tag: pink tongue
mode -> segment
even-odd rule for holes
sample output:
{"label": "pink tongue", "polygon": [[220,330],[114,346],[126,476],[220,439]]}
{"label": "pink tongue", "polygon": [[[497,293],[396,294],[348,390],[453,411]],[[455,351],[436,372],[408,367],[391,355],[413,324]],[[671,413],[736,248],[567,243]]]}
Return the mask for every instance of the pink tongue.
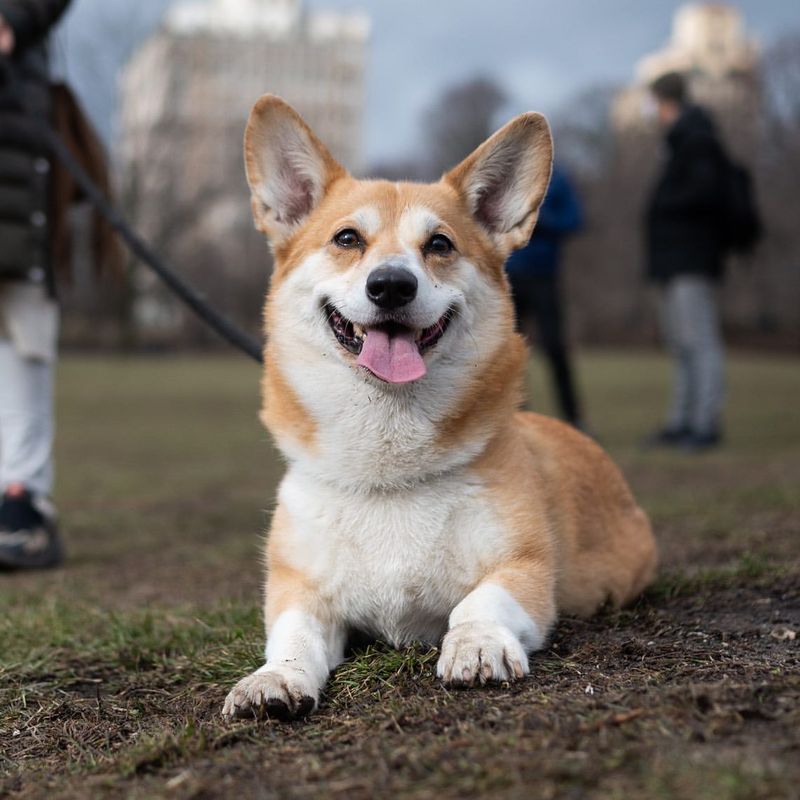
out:
{"label": "pink tongue", "polygon": [[368,329],[361,352],[357,361],[358,365],[365,367],[377,377],[387,382],[400,384],[416,380],[426,375],[426,366],[411,331],[389,335],[386,331],[379,329]]}

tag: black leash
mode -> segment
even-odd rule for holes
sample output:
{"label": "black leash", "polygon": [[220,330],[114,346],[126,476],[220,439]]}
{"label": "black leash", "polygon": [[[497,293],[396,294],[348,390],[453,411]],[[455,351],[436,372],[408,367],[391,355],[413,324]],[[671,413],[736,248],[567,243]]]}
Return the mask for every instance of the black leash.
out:
{"label": "black leash", "polygon": [[[89,199],[92,204],[124,241],[132,253],[145,264],[200,318],[231,344],[259,363],[263,363],[262,345],[240,329],[223,315],[208,304],[203,297],[172,270],[131,227],[90,178],[58,134],[47,125],[43,123],[38,126],[42,137],[48,147],[64,166]],[[10,66],[0,58],[0,76],[14,87],[14,75]]]}
{"label": "black leash", "polygon": [[132,253],[156,273],[169,288],[206,323],[230,343],[258,362],[263,363],[262,347],[258,342],[240,329],[227,318],[208,304],[203,297],[172,270],[127,223],[88,176],[61,139],[53,130],[42,126],[42,133],[50,149],[59,159],[98,211],[125,242]]}

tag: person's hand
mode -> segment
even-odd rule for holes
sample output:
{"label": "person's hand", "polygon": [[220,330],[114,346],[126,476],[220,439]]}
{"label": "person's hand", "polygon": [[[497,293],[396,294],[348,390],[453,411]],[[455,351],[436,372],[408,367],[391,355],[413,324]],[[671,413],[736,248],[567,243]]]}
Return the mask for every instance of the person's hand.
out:
{"label": "person's hand", "polygon": [[0,54],[7,56],[13,53],[15,45],[15,36],[14,31],[1,14],[0,16]]}

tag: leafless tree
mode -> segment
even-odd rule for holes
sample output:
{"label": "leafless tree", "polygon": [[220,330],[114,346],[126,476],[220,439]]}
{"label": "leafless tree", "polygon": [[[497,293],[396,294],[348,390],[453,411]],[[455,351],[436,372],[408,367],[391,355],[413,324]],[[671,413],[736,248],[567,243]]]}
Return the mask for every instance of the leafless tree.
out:
{"label": "leafless tree", "polygon": [[797,226],[800,179],[800,30],[785,35],[766,51],[763,58],[760,83],[762,94],[761,121],[756,175],[759,201],[767,232],[758,263],[753,266],[758,272],[757,288],[759,305],[759,321],[767,330],[775,328],[797,346],[800,342],[800,230]]}
{"label": "leafless tree", "polygon": [[762,71],[763,97],[767,126],[774,149],[773,155],[782,148],[799,146],[798,135],[800,128],[800,30],[786,35],[768,50],[765,56]]}
{"label": "leafless tree", "polygon": [[612,85],[600,85],[585,89],[567,102],[551,119],[556,149],[555,156],[558,161],[568,166],[574,175],[597,176],[608,168],[613,156],[615,138],[610,118],[611,103],[619,87]]}
{"label": "leafless tree", "polygon": [[424,112],[422,119],[426,154],[425,170],[429,177],[437,177],[465,157],[494,131],[497,113],[508,100],[504,91],[491,77],[479,76],[445,89]]}

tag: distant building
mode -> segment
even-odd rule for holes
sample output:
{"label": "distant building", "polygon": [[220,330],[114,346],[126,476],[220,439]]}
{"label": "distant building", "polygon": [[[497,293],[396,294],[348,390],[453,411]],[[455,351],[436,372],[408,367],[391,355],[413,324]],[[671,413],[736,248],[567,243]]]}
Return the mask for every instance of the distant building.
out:
{"label": "distant building", "polygon": [[[621,131],[641,128],[647,125],[648,84],[661,75],[673,71],[682,72],[688,79],[693,99],[714,109],[727,121],[734,117],[752,132],[759,97],[757,80],[758,48],[754,39],[748,36],[741,14],[735,7],[726,4],[709,3],[684,5],[675,13],[671,38],[666,47],[641,59],[636,67],[634,83],[617,95],[612,112],[615,127]],[[751,134],[736,138],[752,139]]]}
{"label": "distant building", "polygon": [[[256,99],[265,92],[279,94],[294,105],[346,167],[358,172],[362,158],[361,134],[364,104],[364,65],[370,25],[365,15],[306,11],[299,0],[197,0],[179,3],[168,12],[161,27],[134,54],[122,73],[118,156],[127,207],[144,234],[175,263],[206,287],[213,286],[216,299],[234,315],[250,315],[264,283],[256,280],[268,262],[263,241],[253,233],[242,155],[242,137],[249,112]],[[147,329],[180,329],[186,317],[147,277],[141,278],[136,309],[138,322]]]}

